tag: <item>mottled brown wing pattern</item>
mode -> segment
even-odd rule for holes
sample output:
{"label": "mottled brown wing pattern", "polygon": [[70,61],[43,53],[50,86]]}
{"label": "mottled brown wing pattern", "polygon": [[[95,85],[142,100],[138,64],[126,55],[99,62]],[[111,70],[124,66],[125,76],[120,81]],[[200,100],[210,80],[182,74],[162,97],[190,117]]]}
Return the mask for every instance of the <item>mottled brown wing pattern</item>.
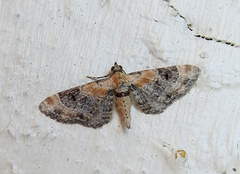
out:
{"label": "mottled brown wing pattern", "polygon": [[131,116],[130,114],[131,102],[129,94],[132,92],[139,106],[140,110],[147,114],[157,114],[162,112],[172,103],[186,94],[192,87],[200,74],[200,70],[198,67],[190,65],[181,65],[142,71],[126,74],[121,65],[117,65],[116,61],[114,65],[111,69],[111,71],[108,75],[100,77],[88,77],[94,80],[97,79],[102,79],[58,93],[47,98],[39,105],[40,111],[49,117],[63,123],[77,123],[87,127],[98,128],[109,122],[112,118],[112,112],[114,103],[116,103],[117,109],[127,128],[131,128]]}
{"label": "mottled brown wing pattern", "polygon": [[190,90],[197,79],[200,73],[200,69],[198,67],[190,65],[181,65],[177,66],[174,66],[163,68],[154,69],[130,73],[129,76],[131,77],[132,81],[131,89],[141,111],[147,114],[156,114],[161,113],[171,104],[175,101],[183,96]]}
{"label": "mottled brown wing pattern", "polygon": [[112,111],[115,97],[114,95],[114,91],[111,86],[112,82],[108,80],[100,80],[67,90],[58,93],[45,99],[39,106],[40,111],[51,118],[63,123],[77,123],[87,127],[97,128],[102,126],[107,123],[112,119]]}

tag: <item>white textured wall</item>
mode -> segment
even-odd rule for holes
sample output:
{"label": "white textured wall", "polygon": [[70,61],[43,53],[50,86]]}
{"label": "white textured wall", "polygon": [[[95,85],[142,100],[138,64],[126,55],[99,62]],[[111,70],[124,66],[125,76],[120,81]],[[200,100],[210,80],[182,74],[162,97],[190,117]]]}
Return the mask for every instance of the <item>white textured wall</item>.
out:
{"label": "white textured wall", "polygon": [[[154,173],[169,174],[200,174],[204,173],[213,174],[231,174],[240,173],[240,51],[239,47],[216,42],[217,39],[228,41],[240,46],[240,4],[238,0],[202,0],[192,1],[130,0],[126,1],[116,0],[82,0],[50,1],[46,0],[36,1],[27,0],[23,1],[4,0],[0,1],[0,68],[0,174],[23,173],[29,174],[36,173],[98,173],[102,174],[117,173],[150,174]],[[41,114],[37,108],[40,102],[48,96],[63,90],[89,82],[85,75],[99,76],[106,75],[115,61],[122,65],[127,72],[185,63],[197,65],[202,69],[202,75],[188,95],[176,102],[161,115],[145,115],[132,106],[132,129],[126,132],[122,132],[116,110],[113,114],[113,121],[100,129],[95,130],[78,125],[67,125],[56,122]],[[174,153],[181,149],[186,151],[187,158],[174,158]],[[216,39],[211,41],[195,37],[195,33]],[[187,23],[191,25],[192,31],[187,27]]]}

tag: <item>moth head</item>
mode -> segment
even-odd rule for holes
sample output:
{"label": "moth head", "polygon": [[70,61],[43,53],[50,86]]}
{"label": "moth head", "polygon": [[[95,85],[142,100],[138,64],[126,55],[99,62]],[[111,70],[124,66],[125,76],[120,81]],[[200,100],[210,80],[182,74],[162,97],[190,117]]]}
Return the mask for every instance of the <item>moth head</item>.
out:
{"label": "moth head", "polygon": [[124,72],[125,73],[121,65],[119,65],[115,62],[114,66],[111,67],[111,70],[112,74],[116,72]]}

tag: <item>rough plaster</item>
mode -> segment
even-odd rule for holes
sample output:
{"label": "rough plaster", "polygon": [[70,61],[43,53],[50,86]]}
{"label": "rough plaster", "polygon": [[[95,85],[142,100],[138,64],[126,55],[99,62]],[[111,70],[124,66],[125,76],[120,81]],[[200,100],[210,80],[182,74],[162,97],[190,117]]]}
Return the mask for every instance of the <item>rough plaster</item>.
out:
{"label": "rough plaster", "polygon": [[[180,1],[139,0],[127,1],[98,0],[40,1],[17,1],[9,0],[0,2],[0,39],[1,43],[0,52],[0,95],[0,173],[120,173],[133,173],[196,174],[200,173],[221,174],[231,174],[240,173],[240,99],[239,95],[240,85],[240,26],[240,3],[236,0],[188,1],[184,0]],[[128,72],[151,68],[187,63],[199,66],[202,70],[202,75],[195,86],[188,95],[175,103],[162,114],[158,115],[145,115],[132,106],[132,129],[126,132],[122,131],[117,113],[114,111],[113,121],[101,129],[95,130],[76,125],[66,125],[58,123],[44,116],[37,108],[40,102],[46,97],[62,90],[89,82],[85,75],[100,76],[106,74],[116,60]],[[179,157],[175,159],[176,150],[184,150],[188,155],[184,158]],[[212,41],[199,37],[194,37],[198,34],[207,37],[213,37]],[[231,47],[227,42],[235,43]]]}

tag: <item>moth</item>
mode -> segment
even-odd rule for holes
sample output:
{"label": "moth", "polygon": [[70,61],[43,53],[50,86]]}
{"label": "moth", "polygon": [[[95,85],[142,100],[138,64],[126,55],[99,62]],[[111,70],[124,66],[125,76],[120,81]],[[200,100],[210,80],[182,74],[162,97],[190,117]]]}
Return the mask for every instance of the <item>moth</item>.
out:
{"label": "moth", "polygon": [[180,65],[134,72],[126,74],[121,65],[117,65],[116,61],[114,65],[111,69],[110,73],[101,77],[87,77],[95,81],[60,92],[45,99],[39,106],[40,111],[47,116],[59,122],[66,123],[74,123],[93,128],[99,128],[111,121],[112,117],[112,111],[115,103],[119,114],[127,128],[131,129],[131,117],[130,113],[131,105],[130,92],[142,112],[146,114],[157,114],[161,113],[170,105],[175,101],[185,95],[193,86],[200,74],[200,70],[198,67],[191,65]]}

